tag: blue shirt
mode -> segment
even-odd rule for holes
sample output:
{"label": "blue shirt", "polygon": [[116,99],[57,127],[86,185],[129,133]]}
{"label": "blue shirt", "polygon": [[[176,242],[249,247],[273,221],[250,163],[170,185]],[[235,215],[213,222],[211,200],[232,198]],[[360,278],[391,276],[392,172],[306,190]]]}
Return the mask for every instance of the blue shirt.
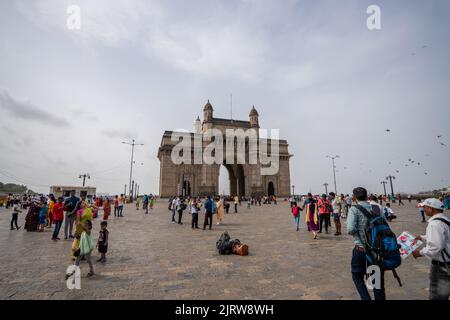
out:
{"label": "blue shirt", "polygon": [[213,200],[209,199],[205,202],[205,207],[206,213],[212,213],[212,201]]}

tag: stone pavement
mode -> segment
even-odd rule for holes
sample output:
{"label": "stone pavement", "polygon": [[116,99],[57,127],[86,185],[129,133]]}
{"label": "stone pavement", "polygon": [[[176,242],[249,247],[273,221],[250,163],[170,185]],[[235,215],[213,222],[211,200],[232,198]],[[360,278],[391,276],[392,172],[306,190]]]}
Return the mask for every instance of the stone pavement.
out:
{"label": "stone pavement", "polygon": [[[244,203],[239,209],[240,213],[225,215],[224,225],[219,226],[213,225],[213,231],[192,230],[190,226],[190,214],[184,214],[184,225],[172,224],[165,200],[160,200],[151,214],[145,215],[142,210],[136,211],[134,205],[127,205],[123,218],[111,218],[109,222],[110,238],[110,248],[106,265],[95,264],[96,276],[87,279],[87,264],[82,262],[81,290],[68,290],[64,278],[66,269],[71,263],[69,256],[71,242],[62,240],[57,243],[52,242],[50,228],[43,233],[28,233],[23,230],[9,231],[10,212],[3,208],[0,211],[0,299],[334,299],[359,299],[351,280],[350,267],[352,240],[347,234],[339,237],[323,234],[317,241],[306,231],[303,212],[300,232],[295,231],[288,202],[247,209]],[[411,257],[404,261],[398,271],[404,285],[401,289],[389,271],[386,276],[387,299],[428,299],[428,261],[424,258],[416,261]],[[415,234],[424,234],[426,224],[420,222],[419,213],[411,203],[402,208],[392,205],[399,219],[391,224],[397,236],[403,229]],[[247,258],[233,255],[220,256],[215,249],[215,242],[223,231],[249,245],[250,254]],[[100,219],[94,222],[94,235],[98,234]],[[19,216],[20,225],[24,225],[25,212]],[[202,225],[203,214],[199,218]],[[342,233],[347,233],[344,225]],[[99,254],[95,251],[95,261]]]}

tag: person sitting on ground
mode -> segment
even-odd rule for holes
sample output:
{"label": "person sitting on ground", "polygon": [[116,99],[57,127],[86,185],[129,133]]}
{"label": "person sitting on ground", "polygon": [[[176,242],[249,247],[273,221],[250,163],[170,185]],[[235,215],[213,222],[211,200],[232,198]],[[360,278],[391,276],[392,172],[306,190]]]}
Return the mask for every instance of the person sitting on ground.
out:
{"label": "person sitting on ground", "polygon": [[389,222],[397,218],[394,212],[391,208],[391,207],[390,203],[386,203],[386,207],[384,209],[384,213],[386,220],[390,221]]}

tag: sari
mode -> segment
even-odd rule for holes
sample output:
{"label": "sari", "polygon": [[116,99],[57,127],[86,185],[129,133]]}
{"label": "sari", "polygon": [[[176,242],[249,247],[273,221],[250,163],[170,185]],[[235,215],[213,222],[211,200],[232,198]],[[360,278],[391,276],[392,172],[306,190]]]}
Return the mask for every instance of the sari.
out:
{"label": "sari", "polygon": [[29,232],[36,232],[38,231],[39,219],[39,215],[41,207],[37,204],[38,203],[33,202],[30,207],[26,216],[25,220],[26,220],[24,228]]}
{"label": "sari", "polygon": [[72,250],[71,254],[74,258],[74,254],[80,247],[80,241],[81,235],[84,231],[83,227],[84,223],[88,221],[88,220],[92,221],[93,217],[92,211],[91,208],[86,207],[88,208],[82,208],[77,211],[77,223],[75,232],[74,237],[74,241],[72,245]]}
{"label": "sari", "polygon": [[319,230],[318,217],[318,206],[316,202],[311,202],[306,205],[306,222],[308,226],[308,230],[311,231],[317,231]]}

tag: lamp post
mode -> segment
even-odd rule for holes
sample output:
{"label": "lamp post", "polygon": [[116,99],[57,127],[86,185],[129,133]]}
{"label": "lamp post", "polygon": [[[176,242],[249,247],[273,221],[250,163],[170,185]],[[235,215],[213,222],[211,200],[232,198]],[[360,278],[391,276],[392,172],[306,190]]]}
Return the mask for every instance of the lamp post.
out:
{"label": "lamp post", "polygon": [[295,198],[295,185],[292,185],[292,194]]}
{"label": "lamp post", "polygon": [[86,178],[89,179],[90,179],[90,177],[89,173],[84,173],[86,174],[81,174],[79,175],[79,179],[83,179],[83,187],[85,187],[85,182]]}
{"label": "lamp post", "polygon": [[333,169],[334,185],[335,192],[336,196],[338,194],[337,191],[336,175],[336,171],[335,160],[336,158],[340,158],[340,156],[339,155],[331,156],[327,155],[326,157],[331,159],[332,161]]}
{"label": "lamp post", "polygon": [[131,186],[132,186],[132,174],[134,159],[134,150],[135,146],[142,146],[145,144],[139,144],[135,143],[135,141],[133,138],[132,143],[126,142],[122,142],[122,144],[132,145],[131,159],[130,170],[129,189],[130,200],[132,203],[133,199],[133,193],[132,195],[133,190]]}
{"label": "lamp post", "polygon": [[387,193],[386,188],[387,181],[381,181],[381,185],[382,184],[384,189],[384,193],[385,197],[387,197]]}
{"label": "lamp post", "polygon": [[393,184],[392,180],[395,180],[395,176],[389,175],[390,176],[386,177],[387,178],[385,179],[390,181],[391,191],[391,193],[392,197],[396,196],[394,194]]}
{"label": "lamp post", "polygon": [[322,184],[324,185],[325,189],[325,194],[328,195],[328,189],[327,188],[329,184],[327,183]]}

